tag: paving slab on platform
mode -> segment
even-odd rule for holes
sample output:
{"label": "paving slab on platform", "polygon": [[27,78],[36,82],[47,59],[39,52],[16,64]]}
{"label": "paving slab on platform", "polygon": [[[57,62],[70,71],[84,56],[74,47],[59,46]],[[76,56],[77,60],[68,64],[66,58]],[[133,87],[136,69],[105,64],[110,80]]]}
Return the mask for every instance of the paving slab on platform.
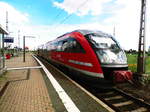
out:
{"label": "paving slab on platform", "polygon": [[[40,69],[35,68],[37,69],[31,68],[33,69],[11,70],[7,72],[5,78],[6,76],[7,80],[9,83],[4,91],[4,92],[0,98],[0,112],[54,112],[54,110],[52,107],[51,99],[50,99],[45,82],[44,81]],[[25,64],[25,63],[22,64],[21,62],[14,66],[14,67],[18,67],[23,65],[26,66],[37,66],[37,65],[36,61],[31,57],[33,56],[29,56],[30,64],[29,62]],[[12,64],[11,65],[12,67]]]}

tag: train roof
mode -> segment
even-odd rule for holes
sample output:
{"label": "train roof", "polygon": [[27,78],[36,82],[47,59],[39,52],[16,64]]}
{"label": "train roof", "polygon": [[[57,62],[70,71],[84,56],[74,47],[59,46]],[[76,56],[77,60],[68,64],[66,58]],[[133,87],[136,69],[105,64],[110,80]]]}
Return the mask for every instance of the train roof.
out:
{"label": "train roof", "polygon": [[110,34],[105,33],[101,31],[95,30],[83,30],[77,29],[79,30],[75,30],[71,32],[65,33],[65,34],[58,37],[56,38],[60,38],[64,36],[65,35],[70,34],[68,33],[78,32],[82,34],[83,35],[94,34],[98,34],[102,36],[108,37],[112,37],[113,38]]}
{"label": "train roof", "polygon": [[76,30],[72,32],[78,32],[84,35],[92,34],[95,33],[100,35],[112,37],[112,36],[108,34],[101,31],[93,30]]}
{"label": "train roof", "polygon": [[111,35],[103,32],[102,31],[94,30],[82,30],[78,29],[80,30],[76,30],[72,32],[78,32],[84,35],[84,36],[90,34],[97,34],[104,37],[108,37],[111,38],[118,43],[115,38]]}

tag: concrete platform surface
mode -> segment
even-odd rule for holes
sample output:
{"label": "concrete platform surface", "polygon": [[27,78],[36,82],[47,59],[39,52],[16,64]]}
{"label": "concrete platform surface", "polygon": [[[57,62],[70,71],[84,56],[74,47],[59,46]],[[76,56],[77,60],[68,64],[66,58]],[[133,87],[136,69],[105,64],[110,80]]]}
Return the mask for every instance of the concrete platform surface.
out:
{"label": "concrete platform surface", "polygon": [[[3,93],[0,97],[0,112],[54,112],[54,110],[52,106],[51,100],[48,93],[47,88],[43,79],[40,69],[36,69],[33,68],[29,69],[11,70],[7,72],[5,77],[7,78],[7,85]],[[32,57],[31,54],[27,54],[27,58],[26,63],[23,63],[22,60],[18,60],[21,58],[19,57],[12,58],[13,61],[11,61],[11,59],[6,61],[6,63],[7,65],[12,67],[33,66],[38,66],[36,62]]]}

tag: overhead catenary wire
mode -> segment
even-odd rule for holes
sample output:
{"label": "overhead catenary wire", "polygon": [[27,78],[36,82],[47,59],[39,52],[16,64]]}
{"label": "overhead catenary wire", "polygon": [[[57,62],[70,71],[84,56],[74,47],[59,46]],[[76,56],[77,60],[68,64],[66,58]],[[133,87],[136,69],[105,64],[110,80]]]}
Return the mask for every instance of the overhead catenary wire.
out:
{"label": "overhead catenary wire", "polygon": [[57,18],[62,15],[62,14],[64,10],[60,10],[53,19],[53,21],[56,21]]}
{"label": "overhead catenary wire", "polygon": [[[70,14],[64,18],[64,19],[59,22],[59,25],[58,23],[54,29],[58,27],[71,17],[73,16],[73,12],[72,14]],[[82,4],[80,4],[78,8],[75,10],[77,11],[86,4],[89,0],[85,0]]]}
{"label": "overhead catenary wire", "polygon": [[57,18],[62,15],[63,10],[60,10],[57,14],[53,19],[52,21],[56,21]]}

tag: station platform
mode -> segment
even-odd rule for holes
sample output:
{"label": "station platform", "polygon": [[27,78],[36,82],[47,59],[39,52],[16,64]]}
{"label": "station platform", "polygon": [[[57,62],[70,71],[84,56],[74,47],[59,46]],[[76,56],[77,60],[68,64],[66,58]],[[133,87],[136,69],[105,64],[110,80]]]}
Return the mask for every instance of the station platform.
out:
{"label": "station platform", "polygon": [[37,62],[33,59],[31,55],[27,55],[27,58],[25,63],[21,60],[24,59],[20,57],[16,57],[9,59],[11,60],[6,60],[7,71],[5,75],[5,78],[8,79],[4,81],[6,82],[0,84],[4,86],[1,88],[0,94],[1,92],[0,99],[0,112],[54,112],[54,110],[52,107],[51,99],[50,98],[48,93],[47,88],[43,79],[40,69],[36,68],[37,66]]}
{"label": "station platform", "polygon": [[90,93],[63,74],[63,73],[49,65],[46,67],[38,62],[33,56],[32,58],[32,54],[28,54],[28,58],[26,62],[24,63],[18,60],[20,58],[13,58],[14,62],[16,62],[13,69],[13,66],[12,68],[13,63],[9,63],[12,65],[10,67],[8,63],[8,65],[7,72],[5,76],[7,80],[4,86],[0,88],[0,112],[112,112],[114,111],[102,102],[92,95]]}

